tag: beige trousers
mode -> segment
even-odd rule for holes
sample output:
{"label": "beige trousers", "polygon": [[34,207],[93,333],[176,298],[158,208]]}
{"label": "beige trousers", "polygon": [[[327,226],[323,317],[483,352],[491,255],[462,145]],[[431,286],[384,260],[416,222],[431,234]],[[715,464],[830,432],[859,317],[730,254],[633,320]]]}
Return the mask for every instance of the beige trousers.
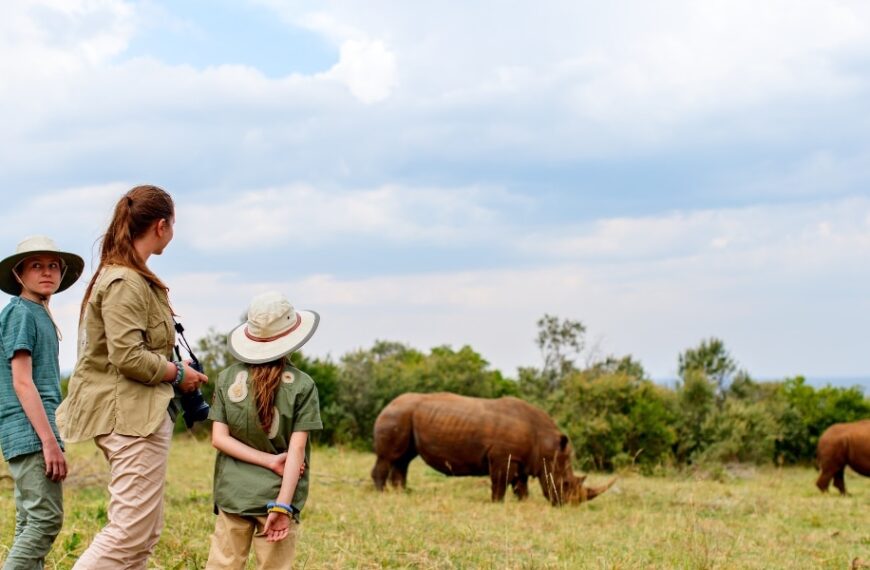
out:
{"label": "beige trousers", "polygon": [[101,449],[110,466],[108,524],[97,534],[88,548],[75,564],[74,570],[142,569],[146,568],[147,561],[158,541],[163,524],[163,507],[168,455],[173,427],[169,414],[158,431],[146,437],[128,436],[112,433],[95,438],[96,445]]}
{"label": "beige trousers", "polygon": [[299,525],[291,523],[288,537],[278,542],[268,542],[264,536],[259,536],[263,529],[266,521],[266,516],[252,517],[240,516],[219,511],[211,541],[211,546],[205,570],[241,570],[245,568],[250,549],[253,544],[257,570],[275,570],[292,568]]}

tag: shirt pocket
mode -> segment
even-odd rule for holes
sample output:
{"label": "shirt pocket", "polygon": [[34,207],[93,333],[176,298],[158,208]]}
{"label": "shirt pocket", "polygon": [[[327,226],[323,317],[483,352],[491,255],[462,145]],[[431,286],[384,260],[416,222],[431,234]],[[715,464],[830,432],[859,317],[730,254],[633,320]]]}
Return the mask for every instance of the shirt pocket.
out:
{"label": "shirt pocket", "polygon": [[169,348],[171,348],[169,324],[161,314],[149,313],[146,331],[146,344],[148,349],[162,353]]}

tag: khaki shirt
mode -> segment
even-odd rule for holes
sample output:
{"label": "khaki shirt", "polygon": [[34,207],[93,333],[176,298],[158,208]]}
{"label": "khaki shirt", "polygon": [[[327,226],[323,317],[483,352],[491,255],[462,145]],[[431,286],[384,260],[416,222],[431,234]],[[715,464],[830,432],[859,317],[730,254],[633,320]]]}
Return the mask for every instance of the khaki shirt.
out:
{"label": "khaki shirt", "polygon": [[175,337],[171,311],[165,291],[153,287],[135,270],[121,266],[107,266],[101,272],[91,292],[79,330],[78,360],[69,382],[68,396],[57,410],[57,424],[64,441],[75,442],[114,432],[118,434],[132,436],[147,436],[157,431],[165,419],[173,391],[171,383],[163,382],[167,361],[171,360]]}

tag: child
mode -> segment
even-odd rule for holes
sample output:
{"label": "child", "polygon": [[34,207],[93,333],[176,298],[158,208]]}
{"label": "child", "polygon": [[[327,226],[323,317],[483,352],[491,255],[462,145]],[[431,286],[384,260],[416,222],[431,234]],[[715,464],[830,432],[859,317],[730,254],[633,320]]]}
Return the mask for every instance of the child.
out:
{"label": "child", "polygon": [[61,483],[68,473],[62,443],[55,424],[55,412],[61,401],[60,378],[58,356],[60,333],[47,306],[51,296],[70,287],[82,273],[84,263],[81,257],[59,250],[50,238],[35,235],[19,243],[16,253],[0,261],[0,289],[14,296],[0,314],[0,347],[3,357],[0,366],[0,444],[14,482],[16,521],[14,541],[5,562],[5,569],[42,568],[44,560],[61,528],[63,520],[62,489]]}
{"label": "child", "polygon": [[228,349],[240,362],[222,371],[217,381],[210,416],[213,421],[212,443],[218,450],[214,480],[216,522],[206,569],[243,569],[252,544],[258,568],[290,568],[293,560],[299,516],[308,494],[310,449],[307,432],[322,429],[316,386],[310,376],[290,365],[289,356],[311,338],[319,323],[319,315],[312,311],[297,311],[281,293],[270,292],[255,296],[249,307],[247,320],[228,335]]}

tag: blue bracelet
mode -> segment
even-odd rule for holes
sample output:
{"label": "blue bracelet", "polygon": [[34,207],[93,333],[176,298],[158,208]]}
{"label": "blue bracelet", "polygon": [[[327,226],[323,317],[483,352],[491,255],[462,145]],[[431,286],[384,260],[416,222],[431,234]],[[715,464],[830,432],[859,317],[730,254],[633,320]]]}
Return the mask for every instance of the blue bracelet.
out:
{"label": "blue bracelet", "polygon": [[296,515],[298,515],[300,511],[295,507],[291,504],[280,503],[273,501],[269,501],[266,506],[267,510],[272,509],[270,508],[277,507],[285,510]]}
{"label": "blue bracelet", "polygon": [[174,361],[173,364],[175,364],[177,371],[176,376],[172,384],[173,387],[179,387],[184,378],[185,374],[184,367],[183,363],[179,361]]}

